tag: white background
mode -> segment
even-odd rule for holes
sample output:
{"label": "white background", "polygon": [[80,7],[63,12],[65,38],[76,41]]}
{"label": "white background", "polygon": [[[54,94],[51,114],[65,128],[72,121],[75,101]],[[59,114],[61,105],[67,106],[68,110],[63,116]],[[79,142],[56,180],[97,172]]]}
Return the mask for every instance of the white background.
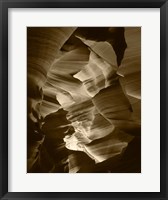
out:
{"label": "white background", "polygon": [[[9,167],[8,171],[9,177],[9,192],[160,192],[160,9],[109,9],[9,9],[9,99]],[[142,173],[125,174],[121,173],[91,174],[27,174],[26,171],[26,83],[27,76],[26,71],[26,26],[117,26],[141,26],[142,40],[142,119]]]}

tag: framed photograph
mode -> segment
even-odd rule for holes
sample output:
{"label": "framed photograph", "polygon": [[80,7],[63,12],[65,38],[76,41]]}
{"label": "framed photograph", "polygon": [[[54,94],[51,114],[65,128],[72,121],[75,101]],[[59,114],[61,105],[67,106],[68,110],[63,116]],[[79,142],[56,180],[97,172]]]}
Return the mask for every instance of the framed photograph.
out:
{"label": "framed photograph", "polygon": [[107,199],[168,199],[167,144],[167,78],[167,13],[168,5],[166,0],[144,1],[137,0],[131,1],[104,1],[100,0],[94,1],[28,0],[16,0],[6,1],[0,0],[1,17],[0,26],[1,39],[0,94],[0,148],[0,199]]}

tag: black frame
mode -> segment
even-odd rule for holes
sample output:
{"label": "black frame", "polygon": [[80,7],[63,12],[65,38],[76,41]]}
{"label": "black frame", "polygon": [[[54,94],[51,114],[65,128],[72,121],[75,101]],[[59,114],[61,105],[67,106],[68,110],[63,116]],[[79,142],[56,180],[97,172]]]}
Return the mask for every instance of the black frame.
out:
{"label": "black frame", "polygon": [[[166,56],[168,56],[168,17],[168,4],[167,0],[82,0],[80,1],[74,0],[8,0],[0,0],[0,44],[2,44],[0,50],[0,199],[6,200],[7,199],[23,199],[27,200],[40,199],[80,199],[78,200],[87,199],[119,199],[168,199],[168,138],[166,134],[168,134],[168,123],[166,123],[167,119],[168,107],[166,103],[168,99],[168,78],[168,71],[167,67],[168,60]],[[121,192],[123,193],[111,192],[106,193],[104,192],[97,193],[67,192],[68,193],[54,192],[50,193],[46,192],[39,193],[15,192],[17,193],[8,192],[8,102],[8,33],[8,8],[54,8],[59,8],[127,8],[160,8],[160,46],[161,44],[160,53],[160,74],[161,78],[160,99],[160,114],[161,118],[160,122],[161,126],[160,131],[161,142],[160,149],[160,165],[161,169],[160,173],[161,177],[160,184],[160,192]]]}

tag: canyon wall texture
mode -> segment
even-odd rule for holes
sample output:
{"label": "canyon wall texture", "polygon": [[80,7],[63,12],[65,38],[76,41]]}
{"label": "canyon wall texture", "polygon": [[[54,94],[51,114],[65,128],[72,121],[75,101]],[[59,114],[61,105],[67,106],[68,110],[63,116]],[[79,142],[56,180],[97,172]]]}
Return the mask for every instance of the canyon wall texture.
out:
{"label": "canyon wall texture", "polygon": [[27,172],[32,173],[112,173],[141,172],[141,27],[28,27],[27,30]]}

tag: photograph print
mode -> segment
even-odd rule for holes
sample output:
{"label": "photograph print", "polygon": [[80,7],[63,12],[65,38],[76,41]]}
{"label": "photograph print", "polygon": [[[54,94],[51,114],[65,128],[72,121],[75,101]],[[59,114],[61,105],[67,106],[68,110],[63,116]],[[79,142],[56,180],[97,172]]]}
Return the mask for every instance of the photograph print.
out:
{"label": "photograph print", "polygon": [[27,173],[141,173],[141,27],[27,27],[27,158],[25,158],[27,163]]}

